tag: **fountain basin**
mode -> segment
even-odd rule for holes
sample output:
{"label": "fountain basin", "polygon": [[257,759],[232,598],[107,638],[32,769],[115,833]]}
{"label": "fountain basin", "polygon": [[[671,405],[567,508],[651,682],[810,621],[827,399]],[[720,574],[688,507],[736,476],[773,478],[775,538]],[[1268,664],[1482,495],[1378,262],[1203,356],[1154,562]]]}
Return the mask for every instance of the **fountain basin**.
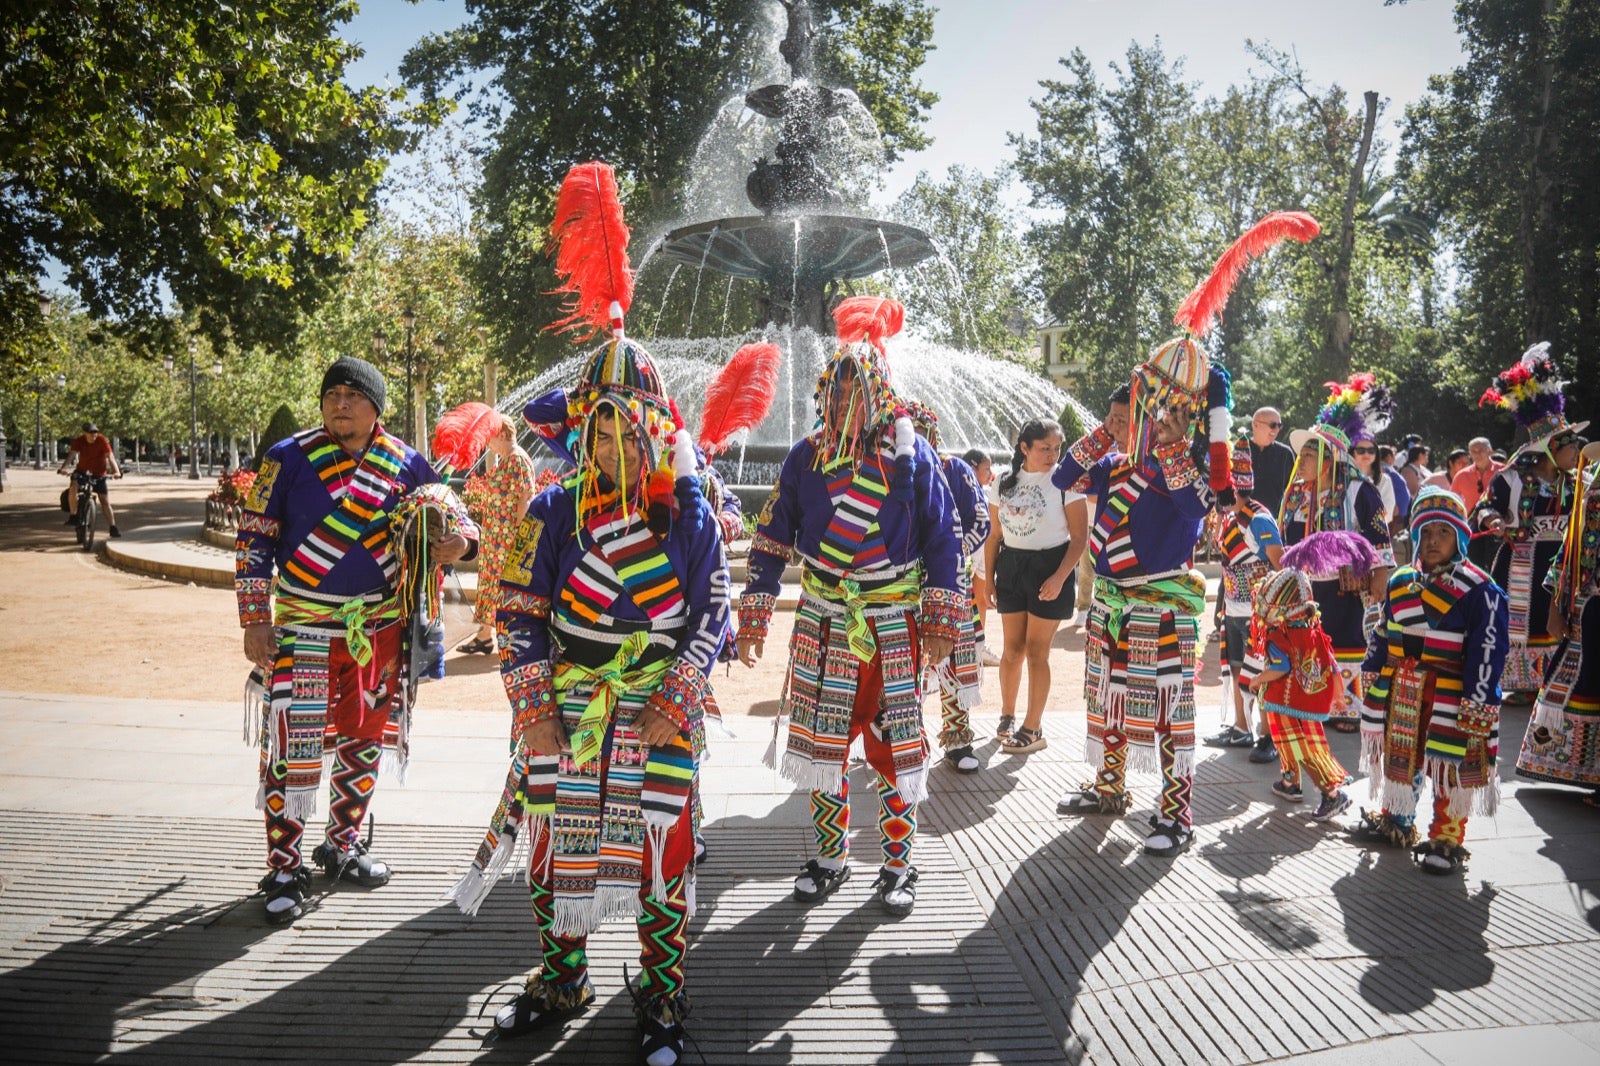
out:
{"label": "fountain basin", "polygon": [[911,226],[853,216],[821,214],[732,217],[698,223],[673,230],[662,240],[658,253],[694,267],[704,266],[717,272],[766,283],[777,293],[787,293],[792,286],[811,287],[826,281],[855,279],[920,262],[936,254],[929,235]]}

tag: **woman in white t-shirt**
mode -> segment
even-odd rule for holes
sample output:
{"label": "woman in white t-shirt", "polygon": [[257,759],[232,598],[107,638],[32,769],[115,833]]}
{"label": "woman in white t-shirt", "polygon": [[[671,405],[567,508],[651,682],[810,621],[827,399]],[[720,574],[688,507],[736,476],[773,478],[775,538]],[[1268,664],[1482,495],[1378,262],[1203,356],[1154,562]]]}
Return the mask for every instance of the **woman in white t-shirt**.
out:
{"label": "woman in white t-shirt", "polygon": [[[1051,679],[1048,657],[1055,631],[1075,609],[1075,567],[1087,543],[1087,507],[1083,496],[1055,488],[1050,481],[1064,440],[1057,422],[1032,420],[1022,426],[1014,450],[1011,471],[1001,478],[991,502],[991,531],[985,549],[989,604],[1001,615],[1004,644],[1000,662],[1001,716],[998,731],[1003,752],[1023,755],[1047,747],[1040,728]],[[1022,727],[1014,730],[1015,710],[1024,661],[1028,668],[1029,694]]]}

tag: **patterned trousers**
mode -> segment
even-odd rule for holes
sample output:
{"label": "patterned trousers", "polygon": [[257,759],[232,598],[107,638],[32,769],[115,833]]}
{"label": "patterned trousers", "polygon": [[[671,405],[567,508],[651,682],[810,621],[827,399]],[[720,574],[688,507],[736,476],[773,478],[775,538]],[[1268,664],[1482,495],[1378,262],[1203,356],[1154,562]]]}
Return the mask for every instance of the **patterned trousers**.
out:
{"label": "patterned trousers", "polygon": [[[376,786],[382,751],[381,741],[341,736],[337,738],[329,781],[329,813],[326,831],[326,840],[342,851],[359,839],[361,827]],[[305,826],[302,820],[288,816],[286,812],[286,763],[268,765],[264,777],[266,830],[269,866],[279,870],[295,870],[302,862],[300,846]]]}
{"label": "patterned trousers", "polygon": [[[1169,722],[1160,722],[1155,725],[1155,736],[1163,781],[1158,818],[1187,827],[1192,826],[1192,773],[1178,773],[1176,749]],[[1121,795],[1126,791],[1127,735],[1120,730],[1108,727],[1104,731],[1102,764],[1096,779],[1095,792],[1105,795]]]}
{"label": "patterned trousers", "polygon": [[1265,714],[1272,739],[1279,755],[1281,770],[1285,779],[1298,780],[1303,769],[1321,793],[1328,794],[1337,791],[1345,782],[1346,772],[1330,751],[1322,723],[1266,710]]}
{"label": "patterned trousers", "polygon": [[[884,868],[900,869],[909,865],[917,827],[916,804],[905,801],[893,784],[878,774],[879,818],[880,841]],[[849,798],[849,781],[847,775],[838,794],[815,791],[810,793],[811,811],[819,858],[843,860],[848,856],[850,811]]]}

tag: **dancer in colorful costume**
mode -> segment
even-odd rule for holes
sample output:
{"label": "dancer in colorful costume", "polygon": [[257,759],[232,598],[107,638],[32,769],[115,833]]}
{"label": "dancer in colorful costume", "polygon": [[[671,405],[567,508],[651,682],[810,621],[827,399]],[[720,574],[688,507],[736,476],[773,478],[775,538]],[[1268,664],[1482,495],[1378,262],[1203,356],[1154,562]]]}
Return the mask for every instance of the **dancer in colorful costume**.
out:
{"label": "dancer in colorful costume", "polygon": [[1531,347],[1514,366],[1501,373],[1479,402],[1508,409],[1529,439],[1494,477],[1469,518],[1474,530],[1497,532],[1502,539],[1488,571],[1509,596],[1511,646],[1501,684],[1508,698],[1520,693],[1531,699],[1542,685],[1556,641],[1546,626],[1551,597],[1543,582],[1558,554],[1577,492],[1575,474],[1583,443],[1578,436],[1589,423],[1570,424],[1565,419],[1563,388],[1546,342]]}
{"label": "dancer in colorful costume", "polygon": [[1343,789],[1346,771],[1329,750],[1323,726],[1331,711],[1347,700],[1330,641],[1322,629],[1310,575],[1335,572],[1344,565],[1363,573],[1376,563],[1376,555],[1362,538],[1344,532],[1317,533],[1282,555],[1283,569],[1266,577],[1256,592],[1251,630],[1252,652],[1265,666],[1253,680],[1280,763],[1281,777],[1272,790],[1280,797],[1295,803],[1302,801],[1302,770],[1322,795],[1312,820],[1328,821],[1347,810],[1351,801]]}
{"label": "dancer in colorful costume", "polygon": [[[1200,342],[1221,310],[1246,261],[1286,237],[1307,241],[1319,231],[1316,221],[1304,213],[1279,212],[1260,220],[1222,256],[1212,274],[1188,296],[1175,318],[1186,334],[1161,345],[1132,374],[1129,441],[1117,443],[1103,424],[1070,446],[1057,467],[1053,484],[1065,490],[1087,475],[1088,493],[1097,499],[1089,549],[1095,554],[1095,591],[1086,640],[1085,692],[1089,719],[1084,760],[1099,767],[1097,779],[1058,803],[1058,814],[1124,813],[1131,802],[1125,783],[1127,767],[1154,768],[1158,758],[1164,785],[1144,853],[1164,857],[1178,855],[1193,842],[1191,799],[1194,759],[1194,667],[1198,616],[1205,606],[1205,581],[1189,564],[1208,510],[1219,499],[1231,506],[1230,385],[1225,371],[1211,363]],[[1191,433],[1197,424],[1207,432],[1208,469],[1191,452]]]}
{"label": "dancer in colorful costume", "polygon": [[1550,601],[1546,616],[1547,629],[1558,642],[1544,684],[1539,692],[1516,768],[1520,776],[1593,789],[1586,802],[1600,807],[1600,477],[1591,476],[1600,466],[1600,441],[1585,446],[1577,475],[1577,483],[1589,486],[1574,506],[1561,550],[1544,582]]}
{"label": "dancer in colorful costume", "polygon": [[1377,384],[1372,374],[1355,374],[1347,383],[1329,383],[1330,397],[1310,429],[1293,431],[1290,441],[1298,456],[1279,522],[1286,544],[1292,547],[1316,532],[1347,531],[1366,538],[1378,554],[1379,565],[1364,579],[1347,569],[1332,577],[1312,581],[1324,631],[1331,640],[1348,698],[1329,715],[1335,731],[1356,732],[1362,680],[1361,664],[1394,561],[1381,495],[1375,484],[1359,475],[1352,462],[1351,445],[1355,439],[1374,439],[1390,422],[1394,406],[1387,387]]}
{"label": "dancer in colorful costume", "polygon": [[[388,883],[390,868],[369,854],[359,835],[381,765],[405,780],[415,681],[405,622],[416,601],[402,590],[438,576],[417,555],[430,552],[433,565],[471,557],[479,534],[466,511],[423,457],[380,425],[387,390],[379,370],[360,359],[345,357],[328,367],[321,386],[322,425],[298,433],[268,449],[244,506],[236,538],[235,589],[246,657],[256,666],[247,705],[246,740],[260,744],[259,808],[265,812],[269,872],[261,882],[267,920],[278,925],[302,916],[311,881],[300,854],[305,822],[315,811],[326,761],[330,764],[328,827],[312,858],[330,877],[370,888]],[[418,511],[408,500],[443,514],[422,537],[407,531],[401,513]],[[250,721],[260,709],[260,727]]]}
{"label": "dancer in colorful costume", "polygon": [[641,977],[635,1000],[640,1026],[640,1059],[652,1066],[669,1066],[680,1059],[689,1004],[684,989],[685,930],[691,909],[694,846],[691,819],[697,772],[693,735],[701,726],[708,674],[725,637],[729,607],[726,563],[718,527],[705,504],[695,472],[694,445],[663,390],[651,356],[623,332],[622,319],[633,289],[625,251],[627,237],[611,167],[593,162],[572,168],[558,196],[554,227],[558,266],[575,309],[558,327],[579,323],[612,330],[571,392],[567,421],[575,431],[576,473],[537,496],[519,526],[504,569],[497,622],[502,675],[512,712],[513,759],[503,795],[471,868],[452,893],[464,912],[475,913],[523,839],[530,843],[527,874],[543,965],[495,1018],[496,1036],[515,1036],[584,1010],[595,998],[587,967],[586,936],[608,917],[630,917],[638,923]]}
{"label": "dancer in colorful costume", "polygon": [[941,456],[941,473],[955,501],[961,557],[960,577],[964,593],[972,606],[971,617],[964,620],[950,657],[938,667],[941,716],[941,729],[937,739],[946,762],[960,774],[976,773],[983,765],[973,751],[974,732],[970,720],[970,710],[980,703],[982,666],[979,655],[985,641],[974,591],[973,560],[980,557],[990,530],[990,511],[975,471],[962,457],[941,454],[937,413],[925,404],[912,400],[908,405],[916,432]]}
{"label": "dancer in colorful costume", "polygon": [[795,899],[811,903],[827,897],[850,876],[847,758],[853,739],[861,737],[867,761],[878,774],[882,863],[875,889],[891,914],[908,914],[915,902],[917,872],[911,861],[917,805],[928,793],[928,749],[921,716],[924,670],[946,660],[972,611],[963,589],[955,504],[933,449],[920,437],[890,385],[883,343],[903,325],[903,307],[885,298],[847,298],[834,311],[840,342],[816,386],[817,429],[792,447],[761,513],[748,558],[749,580],[739,603],[739,658],[751,667],[762,654],[783,571],[793,551],[802,557],[802,595],[795,617],[785,689],[789,729],[778,769],[784,776],[809,790],[817,853],[795,880]]}
{"label": "dancer in colorful costume", "polygon": [[1424,872],[1444,875],[1460,868],[1469,855],[1463,844],[1468,813],[1495,814],[1499,797],[1497,758],[1501,695],[1498,682],[1509,646],[1507,596],[1488,574],[1467,560],[1468,523],[1461,497],[1445,490],[1426,487],[1413,503],[1410,523],[1417,561],[1394,572],[1387,585],[1380,628],[1374,632],[1364,665],[1365,695],[1361,726],[1361,769],[1371,776],[1374,799],[1381,797],[1382,810],[1375,815],[1362,810],[1358,834],[1370,840],[1401,846],[1416,843],[1415,815],[1423,782],[1434,784],[1433,818],[1427,839],[1413,848]]}

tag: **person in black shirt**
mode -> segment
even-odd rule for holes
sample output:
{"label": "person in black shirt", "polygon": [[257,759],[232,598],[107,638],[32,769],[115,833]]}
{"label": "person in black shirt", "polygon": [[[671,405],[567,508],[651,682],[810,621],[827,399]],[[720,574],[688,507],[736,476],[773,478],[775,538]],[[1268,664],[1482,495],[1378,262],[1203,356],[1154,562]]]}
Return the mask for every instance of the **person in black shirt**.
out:
{"label": "person in black shirt", "polygon": [[1254,500],[1264,506],[1276,518],[1296,460],[1295,450],[1278,440],[1282,425],[1282,416],[1274,407],[1261,407],[1254,412],[1251,430],[1250,452],[1255,476]]}

